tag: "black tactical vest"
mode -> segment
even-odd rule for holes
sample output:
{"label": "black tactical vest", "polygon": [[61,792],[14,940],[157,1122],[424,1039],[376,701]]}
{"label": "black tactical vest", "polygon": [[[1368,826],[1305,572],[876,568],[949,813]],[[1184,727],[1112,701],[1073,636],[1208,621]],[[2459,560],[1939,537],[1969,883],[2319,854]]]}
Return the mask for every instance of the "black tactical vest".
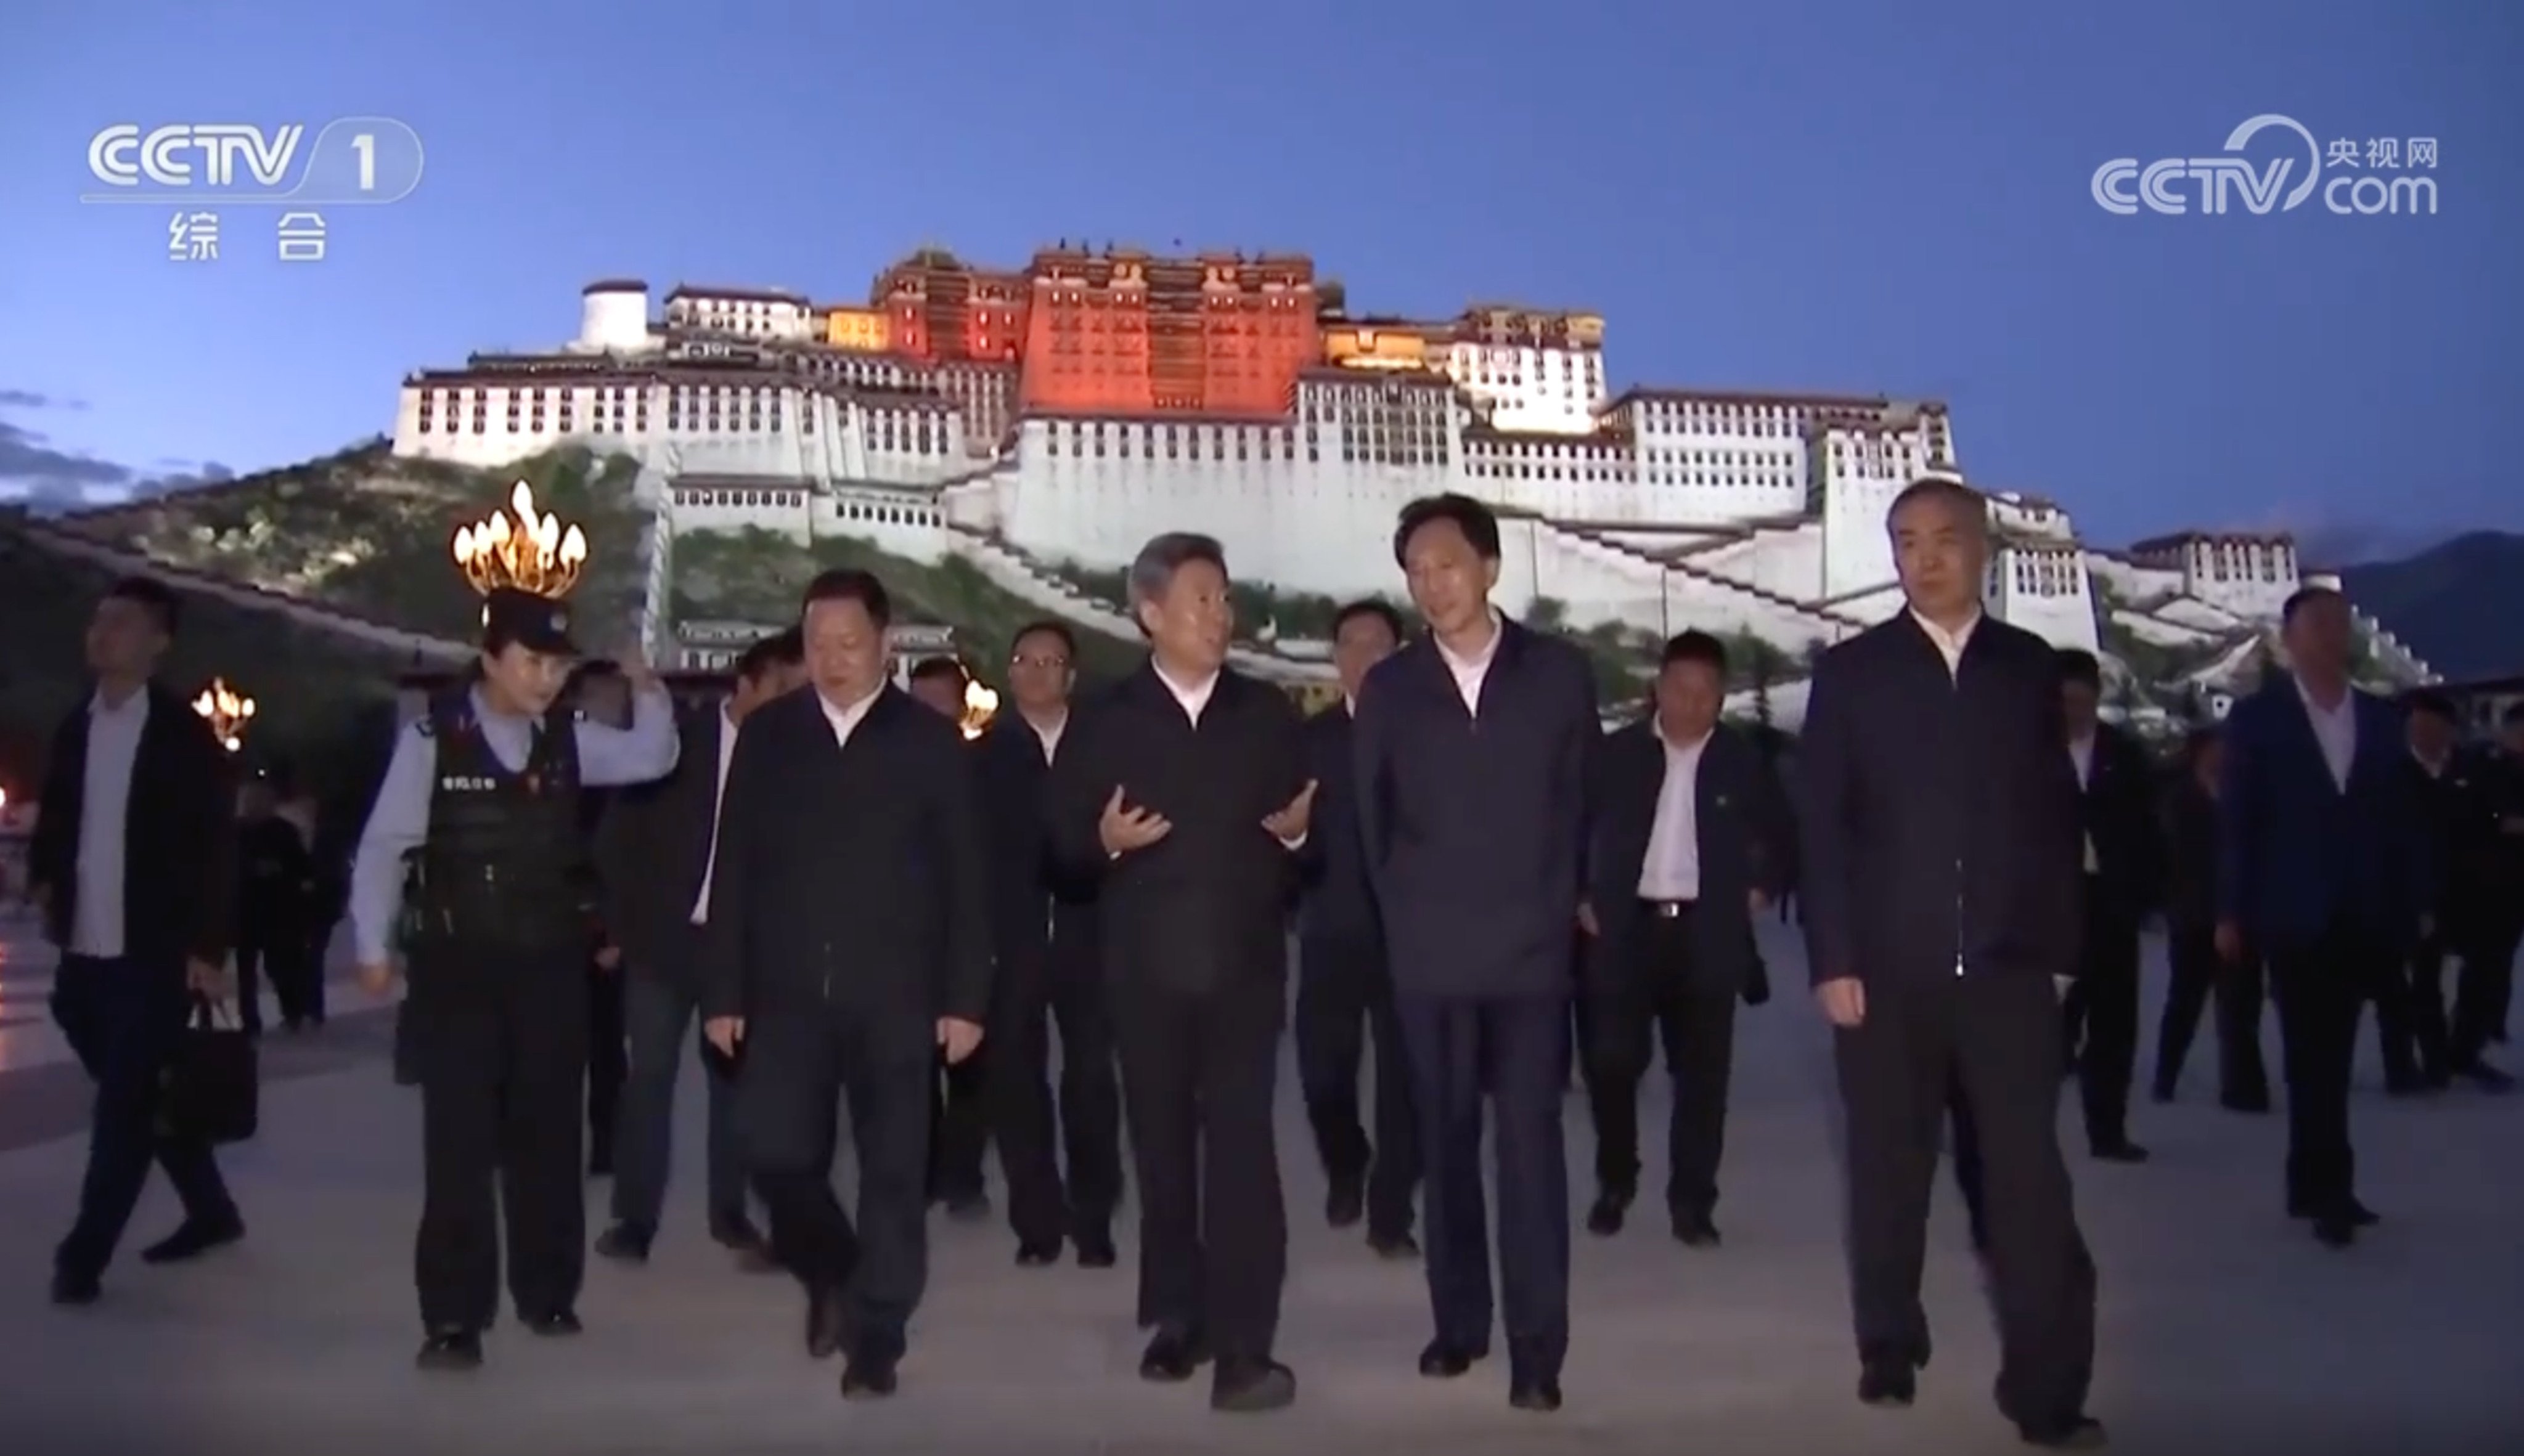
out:
{"label": "black tactical vest", "polygon": [[511,772],[499,758],[484,736],[466,684],[435,700],[421,728],[435,743],[435,774],[426,840],[414,854],[407,893],[409,945],[427,949],[461,947],[564,951],[588,945],[595,925],[596,883],[584,828],[573,712],[558,706],[544,717],[522,771]]}

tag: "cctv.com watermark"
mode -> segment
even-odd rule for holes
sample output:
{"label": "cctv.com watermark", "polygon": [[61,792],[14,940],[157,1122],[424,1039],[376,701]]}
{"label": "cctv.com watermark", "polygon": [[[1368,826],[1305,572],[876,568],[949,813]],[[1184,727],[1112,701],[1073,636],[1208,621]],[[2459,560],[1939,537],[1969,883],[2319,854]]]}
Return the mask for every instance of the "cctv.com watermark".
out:
{"label": "cctv.com watermark", "polygon": [[[2264,114],[2246,121],[2227,137],[2220,156],[2163,158],[2150,163],[2123,157],[2105,162],[2091,176],[2091,193],[2099,208],[2119,217],[2147,212],[2167,216],[2287,213],[2312,202],[2333,215],[2353,217],[2434,217],[2438,212],[2438,141],[2432,137],[2340,138],[2324,146],[2306,126],[2284,115]],[[2257,158],[2247,153],[2265,132]]]}

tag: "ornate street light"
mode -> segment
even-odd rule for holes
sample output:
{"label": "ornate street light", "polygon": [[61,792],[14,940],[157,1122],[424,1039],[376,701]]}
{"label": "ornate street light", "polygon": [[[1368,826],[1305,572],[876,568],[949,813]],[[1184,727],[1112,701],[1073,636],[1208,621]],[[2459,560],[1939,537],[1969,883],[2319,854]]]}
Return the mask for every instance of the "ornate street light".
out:
{"label": "ornate street light", "polygon": [[257,704],[255,699],[235,691],[221,679],[215,678],[191,704],[193,710],[207,721],[216,739],[230,752],[237,752],[241,746],[241,737],[255,715]]}
{"label": "ornate street light", "polygon": [[474,591],[485,596],[497,588],[514,588],[551,599],[563,598],[578,582],[590,554],[582,528],[537,510],[531,488],[522,479],[513,486],[507,509],[457,530],[451,544],[451,556]]}
{"label": "ornate street light", "polygon": [[967,740],[978,739],[995,717],[1000,699],[996,693],[977,680],[968,680],[964,692],[963,711],[959,723],[962,734]]}

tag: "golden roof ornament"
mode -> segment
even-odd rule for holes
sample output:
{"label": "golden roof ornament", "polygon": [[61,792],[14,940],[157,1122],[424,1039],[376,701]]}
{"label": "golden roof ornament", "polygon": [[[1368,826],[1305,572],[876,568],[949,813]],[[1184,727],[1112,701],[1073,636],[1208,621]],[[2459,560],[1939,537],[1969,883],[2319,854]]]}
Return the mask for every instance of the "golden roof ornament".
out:
{"label": "golden roof ornament", "polygon": [[583,529],[538,510],[531,487],[521,479],[514,484],[506,510],[495,510],[483,519],[458,528],[451,545],[451,556],[472,589],[483,596],[507,587],[553,600],[566,596],[577,584],[590,555]]}

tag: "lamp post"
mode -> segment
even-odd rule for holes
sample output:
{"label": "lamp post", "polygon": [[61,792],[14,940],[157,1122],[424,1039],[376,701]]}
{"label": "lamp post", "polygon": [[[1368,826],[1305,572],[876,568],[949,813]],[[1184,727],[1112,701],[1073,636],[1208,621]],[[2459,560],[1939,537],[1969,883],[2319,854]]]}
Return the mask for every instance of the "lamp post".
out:
{"label": "lamp post", "polygon": [[500,588],[513,588],[557,600],[568,594],[581,578],[590,554],[582,528],[537,510],[531,486],[519,479],[512,488],[507,508],[458,529],[451,543],[451,557],[473,590],[484,596]]}
{"label": "lamp post", "polygon": [[234,752],[240,749],[242,736],[257,711],[256,700],[234,690],[221,679],[215,678],[192,703],[192,709],[208,723],[215,737],[227,752]]}
{"label": "lamp post", "polygon": [[963,695],[963,710],[959,722],[960,731],[966,740],[978,739],[995,718],[999,704],[999,697],[995,691],[976,680],[968,680]]}

